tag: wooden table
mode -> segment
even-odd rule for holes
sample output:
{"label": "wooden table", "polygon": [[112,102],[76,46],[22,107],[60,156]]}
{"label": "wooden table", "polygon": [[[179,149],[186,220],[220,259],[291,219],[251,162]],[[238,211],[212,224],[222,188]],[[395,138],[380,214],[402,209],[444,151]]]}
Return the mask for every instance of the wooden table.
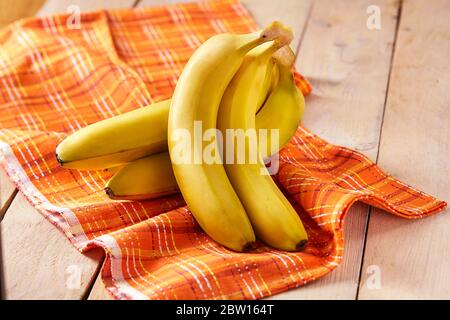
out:
{"label": "wooden table", "polygon": [[[293,48],[298,51],[297,67],[314,85],[314,93],[308,98],[304,125],[329,141],[359,150],[396,177],[444,200],[450,201],[450,18],[450,0],[353,0],[242,0],[260,25],[278,18],[292,27],[295,33]],[[334,272],[306,286],[273,297],[287,299],[450,299],[450,217],[449,212],[418,221],[408,221],[386,214],[379,210],[358,202],[350,211],[346,220],[344,262]],[[75,250],[65,238],[30,205],[1,171],[0,211],[7,298],[109,299],[98,275],[105,255],[99,250],[84,255]],[[31,6],[28,1],[4,1],[0,1],[0,26],[20,17],[65,12],[70,5],[78,5],[82,11],[116,7],[139,7],[175,1],[117,0],[57,0],[37,1]],[[382,20],[378,30],[375,18],[379,11]]]}

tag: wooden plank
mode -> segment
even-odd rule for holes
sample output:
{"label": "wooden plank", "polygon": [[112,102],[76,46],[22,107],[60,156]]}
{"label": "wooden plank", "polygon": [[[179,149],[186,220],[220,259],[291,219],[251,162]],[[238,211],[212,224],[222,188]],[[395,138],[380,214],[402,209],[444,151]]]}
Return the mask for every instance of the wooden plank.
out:
{"label": "wooden plank", "polygon": [[[3,259],[7,298],[20,299],[24,298],[43,299],[80,299],[85,297],[89,292],[92,285],[98,274],[99,268],[104,258],[103,250],[95,250],[84,255],[79,253],[60,232],[29,204],[20,193],[13,201],[1,224],[2,232]],[[36,15],[45,15],[66,11],[70,5],[78,5],[81,12],[104,8],[132,7],[136,0],[83,1],[79,0],[49,0]],[[13,191],[2,174],[1,178],[2,202]],[[79,287],[73,289],[67,288],[67,281],[71,282],[71,275],[76,274],[81,271]]]}
{"label": "wooden plank", "polygon": [[[450,55],[450,21],[447,16],[450,9],[450,0],[437,0],[429,1],[411,0],[404,2],[399,30],[383,127],[379,155],[379,164],[393,175],[414,186],[447,201],[450,201],[450,125],[450,90],[450,68],[448,63]],[[448,233],[450,229],[450,213],[448,208],[445,213],[422,220],[410,221],[388,215],[375,209],[370,218],[359,299],[450,299],[450,243]],[[380,271],[381,288],[373,287],[374,275],[365,272],[371,265]]]}
{"label": "wooden plank", "polygon": [[90,286],[93,276],[97,271],[99,264],[103,257],[103,250],[95,250],[83,255],[73,247],[63,234],[42,217],[34,208],[29,205],[23,195],[19,193],[13,201],[10,208],[1,224],[3,263],[5,280],[6,298],[11,299],[79,299],[84,296],[86,288]]}
{"label": "wooden plank", "polygon": [[5,171],[1,166],[0,169],[0,221],[2,220],[5,213],[13,199],[15,195],[16,191],[15,185],[11,182]]}
{"label": "wooden plank", "polygon": [[[327,0],[316,0],[314,4],[305,35],[300,48],[297,69],[309,79],[313,86],[313,94],[307,98],[307,107],[304,121],[304,125],[318,135],[333,143],[346,146],[360,151],[373,160],[376,160],[386,90],[388,79],[399,4],[396,0],[383,0],[375,2],[381,11],[381,30],[370,30],[365,26],[368,15],[366,11],[368,6],[375,3],[370,0],[361,0],[349,2],[344,0],[333,1],[332,6]],[[365,234],[365,230],[369,206],[360,203],[350,209],[345,222],[345,246],[343,263],[329,275],[297,290],[280,294],[274,298],[297,299],[356,299]]]}
{"label": "wooden plank", "polygon": [[[260,26],[270,23],[276,18],[292,27],[295,35],[292,45],[293,48],[298,48],[303,30],[306,24],[311,5],[311,1],[296,1],[298,0],[283,1],[283,5],[277,2],[270,0],[241,0]],[[111,299],[110,295],[106,290],[99,275],[88,299],[96,300],[103,299]],[[139,7],[153,5],[174,3],[184,1],[165,0],[159,1],[149,0],[144,0],[139,3]]]}

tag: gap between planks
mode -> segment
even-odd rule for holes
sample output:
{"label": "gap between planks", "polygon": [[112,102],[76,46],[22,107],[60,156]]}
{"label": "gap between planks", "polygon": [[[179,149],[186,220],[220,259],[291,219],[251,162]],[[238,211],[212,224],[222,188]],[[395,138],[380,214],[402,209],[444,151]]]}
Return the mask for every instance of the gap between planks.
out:
{"label": "gap between planks", "polygon": [[[356,149],[375,161],[378,151],[380,130],[392,53],[399,3],[395,0],[376,1],[382,12],[382,30],[368,30],[366,26],[367,8],[373,2],[361,0],[354,1],[350,7],[347,1],[334,1],[332,6],[325,0],[314,1],[311,17],[299,53],[297,68],[313,85],[313,93],[307,100],[304,123],[307,128],[332,143]],[[360,270],[362,262],[362,253],[369,206],[362,203],[356,203],[349,211],[345,220],[345,248],[342,264],[329,274],[299,289],[280,294],[273,298],[298,299],[356,299]]]}
{"label": "gap between planks", "polygon": [[[387,101],[379,154],[379,163],[393,175],[414,186],[446,201],[450,201],[450,147],[449,142],[450,128],[447,124],[450,120],[449,100],[450,68],[448,61],[450,54],[450,21],[447,15],[450,9],[450,0],[437,0],[426,2],[410,0],[403,3],[402,12],[395,54],[392,65],[392,77]],[[449,209],[438,215],[414,221],[410,221],[386,214],[375,208],[369,222],[364,262],[364,268],[372,267],[375,273],[365,275],[365,281],[374,280],[375,276],[381,281],[374,286],[360,285],[358,299],[450,299],[450,242],[448,236],[450,225]]]}
{"label": "gap between planks", "polygon": [[0,223],[3,219],[3,218],[11,204],[18,191],[18,190],[9,179],[3,167],[0,167]]}
{"label": "gap between planks", "polygon": [[[380,145],[383,129],[386,108],[389,92],[392,73],[392,67],[395,54],[395,50],[398,36],[398,32],[401,19],[402,8],[403,4],[403,0],[399,0],[399,4],[393,44],[389,70],[388,78],[386,86],[386,94],[383,106],[383,110],[381,118],[380,130],[378,140],[378,148],[375,161],[378,165],[378,161],[380,152]],[[361,255],[361,259],[362,259],[358,276],[358,285],[355,296],[355,299],[358,300],[361,285],[364,262],[365,252],[367,241],[367,237],[370,218],[375,207],[369,206],[368,211],[366,222],[364,228],[364,236],[363,247]]]}

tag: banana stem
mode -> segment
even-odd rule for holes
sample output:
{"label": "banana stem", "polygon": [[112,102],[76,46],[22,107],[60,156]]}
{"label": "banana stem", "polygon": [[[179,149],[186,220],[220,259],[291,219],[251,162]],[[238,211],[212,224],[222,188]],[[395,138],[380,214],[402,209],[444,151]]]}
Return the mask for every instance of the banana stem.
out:
{"label": "banana stem", "polygon": [[273,54],[273,58],[277,61],[278,64],[291,68],[295,62],[296,57],[295,54],[289,46],[290,45],[285,45],[279,49]]}
{"label": "banana stem", "polygon": [[278,21],[274,21],[264,29],[262,30],[261,35],[262,39],[263,38],[267,40],[265,41],[274,40],[278,48],[282,47],[289,44],[293,38],[293,34],[291,29]]}

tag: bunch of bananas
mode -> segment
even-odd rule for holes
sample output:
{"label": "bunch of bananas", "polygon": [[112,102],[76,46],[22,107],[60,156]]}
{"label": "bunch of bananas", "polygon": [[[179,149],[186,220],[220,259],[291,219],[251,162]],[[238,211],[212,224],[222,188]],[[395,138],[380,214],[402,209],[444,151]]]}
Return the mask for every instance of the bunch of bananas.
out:
{"label": "bunch of bananas", "polygon": [[[294,135],[304,110],[304,98],[294,83],[291,70],[295,57],[289,47],[292,36],[291,30],[278,22],[274,22],[264,29],[250,34],[221,34],[212,37],[196,50],[185,67],[178,81],[172,99],[161,102],[92,124],[70,135],[56,147],[56,158],[63,167],[81,170],[93,170],[106,169],[114,174],[104,189],[110,198],[122,200],[142,200],[155,198],[181,192],[191,212],[204,231],[213,239],[227,248],[241,252],[253,249],[257,237],[268,245],[281,250],[294,251],[302,249],[307,241],[307,235],[298,214],[273,181],[264,162],[274,154]],[[251,135],[246,135],[243,162],[233,136],[217,134],[233,130],[256,131],[278,129],[278,136],[269,135],[264,143],[258,136],[255,151],[252,147]],[[184,145],[182,153],[189,155],[190,161],[179,161],[179,134],[181,129],[195,137],[196,123],[201,123],[202,132],[210,132],[208,140]],[[212,145],[216,161],[196,161],[195,157]],[[226,154],[218,149],[219,145],[227,147]],[[256,161],[248,161],[256,152]]]}

